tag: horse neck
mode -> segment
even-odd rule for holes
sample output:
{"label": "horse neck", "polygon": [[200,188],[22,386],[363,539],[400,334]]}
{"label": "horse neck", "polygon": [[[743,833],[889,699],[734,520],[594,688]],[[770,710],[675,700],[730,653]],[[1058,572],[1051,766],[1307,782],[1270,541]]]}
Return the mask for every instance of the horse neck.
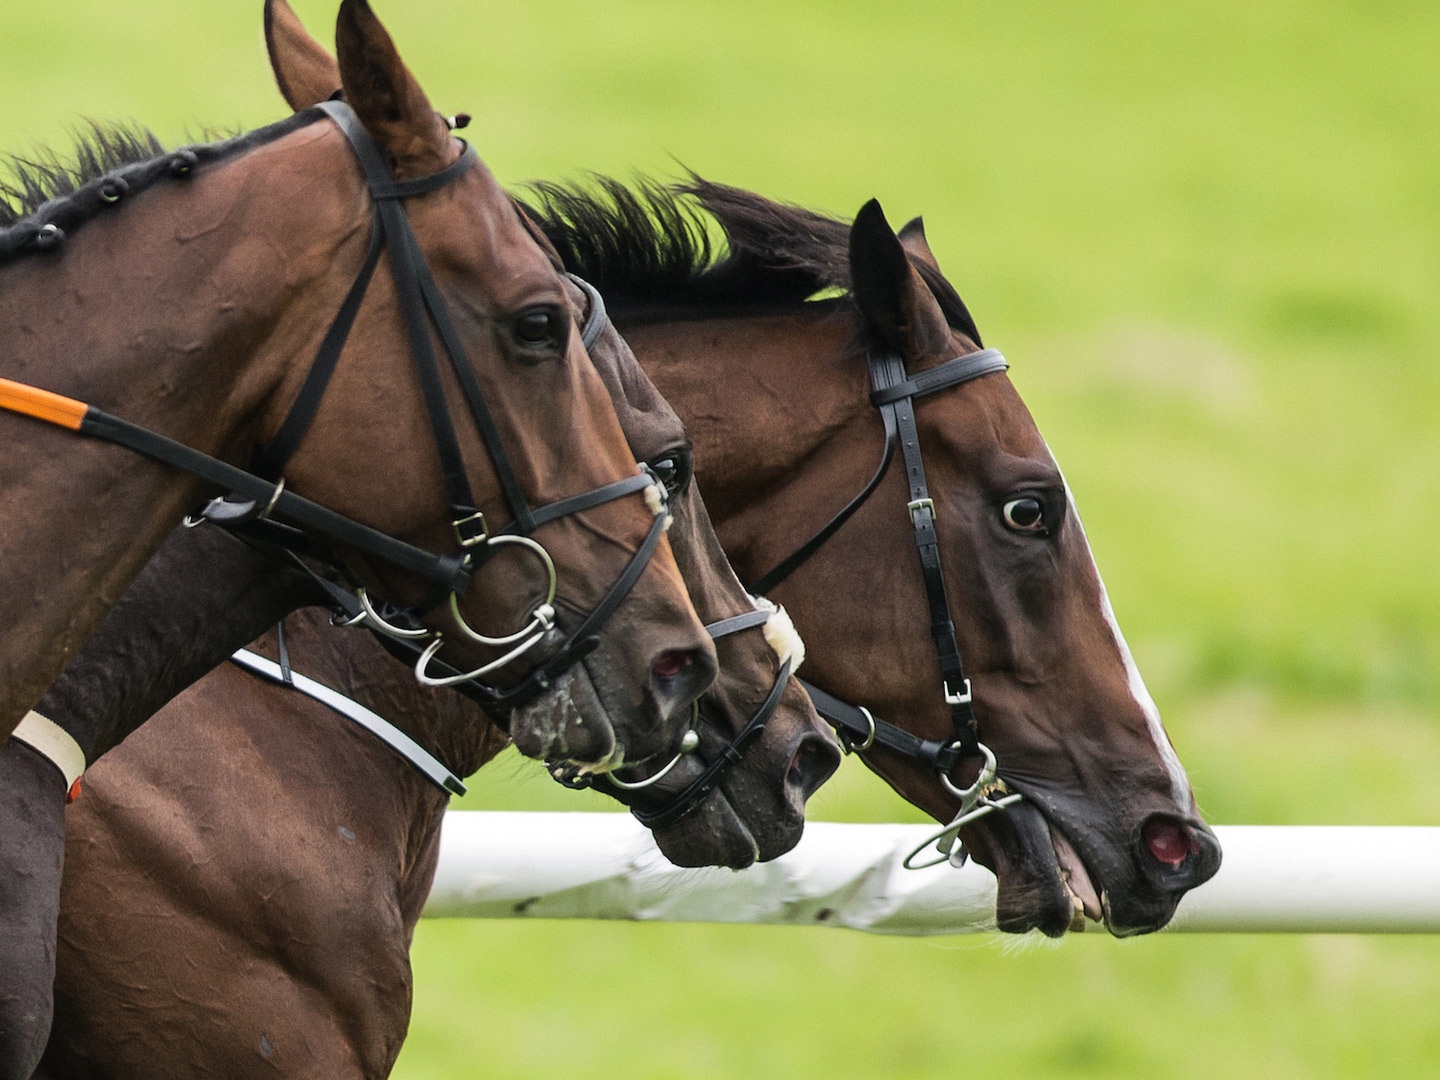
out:
{"label": "horse neck", "polygon": [[214,528],[175,530],[41,699],[38,711],[70,732],[92,762],[130,734],[180,692],[300,604],[323,600],[305,577]]}
{"label": "horse neck", "polygon": [[852,467],[865,453],[844,451],[857,438],[878,451],[883,441],[868,401],[868,374],[857,346],[855,317],[846,303],[814,303],[794,312],[628,325],[616,318],[646,372],[685,421],[695,449],[696,474],[717,532],[741,580],[753,581],[821,522],[811,522],[806,508],[830,505],[835,491],[858,490],[868,477]]}
{"label": "horse neck", "polygon": [[[243,458],[264,404],[274,395],[299,344],[292,328],[311,321],[296,300],[301,290],[312,303],[338,305],[347,285],[332,270],[341,246],[363,247],[366,217],[357,177],[337,167],[342,146],[334,133],[333,162],[316,157],[308,178],[294,165],[295,143],[324,134],[307,128],[201,169],[188,181],[162,181],[77,229],[56,253],[27,256],[0,271],[0,375],[70,396],[219,456]],[[7,413],[0,415],[0,505],[6,506],[7,527],[0,553],[9,580],[33,583],[33,590],[0,588],[0,622],[17,629],[0,643],[0,733],[37,699],[107,608],[104,598],[118,595],[201,490],[197,479],[145,461],[130,452]],[[329,182],[340,194],[332,198],[315,188]]]}
{"label": "horse neck", "polygon": [[[346,171],[334,170],[335,197],[296,187],[307,179],[293,166],[294,140],[314,140],[321,132],[308,129],[199,169],[193,179],[158,183],[76,230],[57,253],[25,257],[0,271],[0,323],[14,330],[0,338],[0,374],[74,397],[212,452],[224,452],[253,420],[259,403],[282,381],[292,357],[286,349],[264,347],[295,303],[297,291],[330,276],[337,249],[368,223],[354,197],[355,181]],[[333,283],[337,306],[346,283]]]}

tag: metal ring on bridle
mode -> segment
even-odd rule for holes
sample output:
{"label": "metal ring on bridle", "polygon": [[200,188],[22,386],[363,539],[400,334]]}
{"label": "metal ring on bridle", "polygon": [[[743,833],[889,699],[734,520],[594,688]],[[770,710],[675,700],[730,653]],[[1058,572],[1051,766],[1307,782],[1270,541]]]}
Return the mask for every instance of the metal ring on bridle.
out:
{"label": "metal ring on bridle", "polygon": [[474,630],[465,621],[459,610],[457,597],[452,593],[450,599],[451,612],[457,627],[467,638],[480,644],[493,647],[503,647],[537,632],[542,634],[553,628],[555,612],[553,605],[557,591],[558,579],[554,563],[545,548],[531,537],[518,535],[498,534],[487,538],[484,542],[486,546],[516,545],[526,549],[537,556],[545,568],[547,579],[546,597],[531,614],[529,623],[520,630],[510,635],[499,637],[489,637]]}
{"label": "metal ring on bridle", "polygon": [[541,631],[501,657],[471,671],[450,676],[436,678],[427,674],[426,669],[443,644],[443,635],[437,635],[420,656],[414,670],[417,681],[422,685],[434,688],[445,687],[477,679],[505,665],[523,655],[544,638],[546,631]]}
{"label": "metal ring on bridle", "polygon": [[875,742],[876,734],[876,721],[869,709],[864,706],[856,706],[868,722],[869,728],[868,735],[862,744],[849,746],[846,752],[862,752],[871,748]]}
{"label": "metal ring on bridle", "polygon": [[400,627],[390,622],[378,613],[371,603],[364,587],[360,586],[356,590],[357,600],[364,613],[340,625],[346,626],[361,623],[368,625],[370,629],[390,637],[402,640],[419,640],[428,636],[433,632],[427,629],[413,629]]}
{"label": "metal ring on bridle", "polygon": [[[620,780],[612,771],[603,775],[606,783],[627,791],[641,790],[650,787],[662,779],[686,756],[693,752],[699,746],[699,735],[693,728],[686,732],[682,739],[680,750],[665,766],[647,778],[633,783]],[[698,721],[698,699],[692,706],[692,724]]]}
{"label": "metal ring on bridle", "polygon": [[[962,801],[955,818],[943,828],[930,836],[908,853],[901,865],[906,869],[918,870],[948,862],[957,866],[962,865],[967,856],[959,839],[959,830],[972,822],[1020,801],[1024,797],[1019,793],[1008,793],[997,799],[989,797],[997,782],[995,754],[982,743],[976,743],[986,762],[975,782],[966,788],[959,788],[943,773],[939,773],[942,784]],[[914,861],[920,853],[933,845],[940,853],[939,858],[922,863]]]}
{"label": "metal ring on bridle", "polygon": [[997,762],[994,753],[982,743],[976,743],[977,747],[986,760],[974,784],[962,789],[956,786],[944,772],[938,774],[943,785],[953,794],[962,800],[962,812],[966,811],[964,804],[968,801],[973,802],[977,798],[977,794],[994,782],[996,775]]}
{"label": "metal ring on bridle", "polygon": [[[920,870],[947,862],[961,866],[967,857],[959,838],[959,830],[974,821],[1021,801],[1024,797],[1019,793],[1011,793],[997,799],[982,796],[972,810],[960,814],[944,828],[928,837],[913,849],[902,861],[903,868],[910,870]],[[940,851],[939,857],[923,863],[914,862],[916,856],[933,845]]]}

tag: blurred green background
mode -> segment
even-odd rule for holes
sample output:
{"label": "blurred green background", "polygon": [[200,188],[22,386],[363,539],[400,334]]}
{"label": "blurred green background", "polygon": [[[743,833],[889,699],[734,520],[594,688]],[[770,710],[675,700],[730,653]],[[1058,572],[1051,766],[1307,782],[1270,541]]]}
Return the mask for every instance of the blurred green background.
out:
{"label": "blurred green background", "polygon": [[[1440,5],[1399,0],[1153,3],[802,2],[379,0],[378,9],[440,109],[474,113],[473,139],[503,182],[681,168],[846,216],[877,195],[896,223],[923,212],[933,247],[1012,372],[1074,487],[1118,613],[1212,822],[1426,824],[1440,822],[1440,538],[1440,317],[1434,299],[1440,275]],[[423,924],[416,940],[417,1014],[398,1077],[800,1077],[1389,1077],[1440,1072],[1440,940],[1341,937],[1071,938],[1057,946],[996,939],[890,940],[822,929],[460,922]],[[8,6],[0,23],[0,151],[66,145],[65,128],[83,117],[142,120],[167,141],[280,117],[259,37],[260,0],[148,0],[144,3],[55,2]],[[532,765],[507,757],[478,778],[467,807],[608,808],[554,787]],[[814,817],[841,820],[919,820],[884,788],[851,764],[813,801]],[[300,0],[296,8],[327,40],[334,0]]]}

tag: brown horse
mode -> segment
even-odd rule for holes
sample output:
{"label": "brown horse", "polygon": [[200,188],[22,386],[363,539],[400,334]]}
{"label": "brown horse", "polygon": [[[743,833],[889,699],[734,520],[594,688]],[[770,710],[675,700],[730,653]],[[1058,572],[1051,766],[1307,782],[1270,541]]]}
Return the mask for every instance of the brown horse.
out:
{"label": "brown horse", "polygon": [[[66,903],[77,910],[95,903],[90,886],[133,893],[100,918],[102,942],[80,944],[96,987],[129,986],[138,952],[154,956],[177,947],[206,961],[186,975],[172,971],[158,997],[145,997],[145,1033],[131,1029],[135,998],[78,1001],[65,993],[42,1075],[120,1075],[157,1068],[151,1036],[164,1032],[166,1067],[180,1075],[209,1069],[239,1076],[258,1067],[301,1075],[386,1075],[400,1046],[411,1000],[407,946],[432,876],[446,792],[314,700],[224,665],[165,709],[133,739],[91,773],[80,807],[106,811],[87,820],[114,834],[84,848]],[[805,799],[836,767],[840,755],[792,679],[778,707],[707,798],[654,832],[663,850],[680,861],[743,865],[787,851],[799,837]],[[308,611],[288,621],[289,653],[304,671],[403,722],[409,735],[467,776],[505,745],[503,734],[466,700],[419,687],[365,638],[337,634],[320,614]],[[137,710],[175,684],[175,664],[162,664],[178,559],[166,548],[163,571],[152,563],[43,702],[57,714]],[[673,546],[699,611],[716,621],[747,615],[752,606],[720,553],[694,489],[684,484],[683,430],[611,332],[595,353],[637,457],[677,463]],[[727,747],[778,677],[767,635],[738,633],[720,638],[721,675],[700,702],[700,746],[651,789],[627,793],[640,813],[669,811],[676,792],[688,788],[698,759],[727,760]],[[212,845],[208,820],[229,813],[235,834],[258,837],[278,827],[273,850],[292,852],[282,869],[244,844]],[[249,556],[241,552],[215,600],[236,605]],[[177,917],[160,941],[149,938],[153,914],[168,901]],[[165,780],[201,760],[210,762],[202,787]],[[119,876],[107,883],[93,872],[111,855]],[[262,759],[278,766],[264,778],[248,773]],[[211,1004],[174,1011],[172,996]],[[203,596],[184,598],[183,612],[208,607]],[[141,864],[155,892],[128,877]],[[222,1013],[234,1020],[218,1038],[213,1021]],[[194,544],[186,533],[170,543]],[[217,624],[235,616],[221,608]]]}
{"label": "brown horse", "polygon": [[[650,207],[614,188],[615,206],[550,189],[551,233],[567,260],[605,291],[615,320],[659,388],[687,421],[696,449],[697,476],[727,552],[744,581],[771,579],[810,647],[807,680],[831,696],[864,708],[872,744],[854,733],[863,760],[906,798],[943,822],[954,818],[977,761],[954,770],[959,693],[935,648],[950,621],[971,684],[978,735],[999,762],[996,789],[1021,793],[1024,801],[962,825],[964,847],[999,878],[997,916],[1001,929],[1061,935],[1081,913],[1121,936],[1152,931],[1166,924],[1184,892],[1214,875],[1221,856],[1116,623],[1067,486],[1034,423],[935,260],[918,219],[896,235],[873,202],[850,225],[697,179],[689,191],[729,239],[729,257],[710,265],[700,226],[670,194],[653,192]],[[913,392],[913,433],[900,432],[904,462],[888,468],[886,403]],[[841,525],[798,565],[788,557],[832,519]],[[933,557],[949,604],[937,611],[927,561]],[[914,739],[875,739],[877,718],[886,718]],[[924,539],[922,524],[939,552],[898,556]],[[865,490],[850,516],[835,519],[847,493]],[[877,356],[887,359],[880,372],[909,381],[876,385]],[[816,301],[809,298],[838,288],[848,297]],[[932,494],[916,500],[916,473]],[[969,381],[950,379],[959,364]]]}
{"label": "brown horse", "polygon": [[[434,864],[435,814],[416,799],[425,786],[386,752],[325,713],[269,688],[259,699],[238,673],[223,671],[197,685],[174,720],[164,715],[95,770],[84,798],[70,810],[55,1035],[43,1075],[144,1075],[166,1057],[240,1076],[260,1066],[307,1075],[383,1075],[405,1031],[410,987],[405,947]],[[962,640],[981,707],[981,732],[1024,801],[965,827],[965,841],[1000,873],[1002,926],[1063,934],[1079,903],[1121,935],[1164,924],[1184,890],[1211,875],[1219,858],[1119,639],[1062,482],[1007,380],[994,372],[923,407],[925,449],[955,595],[963,596]],[[730,237],[730,257],[712,264],[681,200],[662,192],[612,205],[552,190],[550,232],[575,263],[604,281],[649,370],[665,381],[694,435],[697,474],[721,499],[724,538],[758,577],[825,521],[840,492],[861,488],[882,443],[882,425],[870,414],[863,359],[869,332],[898,323],[884,305],[902,297],[912,321],[930,311],[929,332],[943,339],[969,318],[937,270],[907,294],[928,258],[909,256],[884,290],[859,262],[870,242],[899,241],[870,214],[844,227],[740,192],[696,182],[697,196]],[[937,678],[918,566],[894,555],[910,543],[903,494],[888,481],[780,589],[813,638],[807,676],[936,741],[949,737],[950,716],[927,680]],[[298,850],[345,865],[334,919],[296,913],[293,926],[252,909],[239,925],[223,926],[206,894],[252,879],[281,882],[299,908],[312,898],[287,852]],[[264,801],[286,808],[249,825],[260,842],[237,835],[239,794],[222,773],[219,792],[178,779],[202,764],[244,754],[232,781],[241,784],[300,727],[303,711],[317,747],[333,736],[338,746],[299,759],[294,784],[269,787]],[[875,746],[865,759],[943,821],[958,800],[934,774]],[[330,656],[322,673],[370,701],[400,707],[376,668]],[[1020,532],[1026,516],[1011,504],[1017,486],[1043,504],[1048,535]],[[208,750],[164,737],[200,711],[216,741]],[[1146,824],[1178,821],[1184,851],[1153,850]],[[853,299],[814,302],[805,298],[834,284],[854,288]],[[370,761],[347,778],[340,767],[368,749]],[[171,1038],[158,1043],[152,1018],[162,1009]],[[217,961],[193,972],[180,958],[213,955]],[[909,228],[907,246],[923,253],[917,227]],[[277,1004],[230,1009],[235,1000]]]}
{"label": "brown horse", "polygon": [[[653,531],[654,516],[636,488],[633,462],[604,391],[571,331],[561,279],[486,168],[449,132],[363,0],[346,0],[337,25],[339,71],[349,108],[314,111],[224,143],[158,156],[150,145],[98,147],[105,171],[38,192],[23,216],[1,231],[0,435],[7,447],[0,469],[6,528],[0,540],[0,735],[7,736],[206,485],[201,479],[64,428],[155,448],[149,429],[227,461],[247,461],[268,446],[284,469],[284,490],[266,482],[274,513],[330,530],[338,554],[360,579],[397,604],[427,598],[423,620],[444,635],[447,657],[470,666],[496,661],[498,651],[465,631],[479,625],[498,638],[526,626],[531,649],[493,677],[504,687],[545,659],[554,685],[520,720],[567,732],[576,764],[593,768],[654,755],[676,745],[690,703],[713,675],[714,651],[694,617],[663,537],[652,541],[653,559],[605,625],[594,632],[608,676],[595,686],[548,654],[576,659],[559,639],[598,604]],[[500,533],[528,530],[550,507],[581,490],[623,493],[543,525],[544,557],[559,595],[548,595],[540,558],[489,557]],[[334,378],[318,378],[293,359],[297,353],[328,359]],[[459,393],[473,416],[458,424],[447,401]],[[380,268],[382,237],[393,265]],[[457,605],[433,602],[463,590]]]}
{"label": "brown horse", "polygon": [[[367,4],[346,0],[338,19],[339,73],[350,105],[305,114],[238,139],[163,155],[146,140],[101,140],[78,175],[29,175],[20,216],[8,213],[0,230],[0,337],[3,528],[0,591],[0,735],[24,718],[28,732],[0,745],[0,800],[7,846],[0,861],[0,1046],[33,1027],[25,991],[11,993],[15,971],[50,965],[47,937],[14,911],[28,911],[55,879],[58,859],[30,849],[16,865],[13,847],[33,835],[54,846],[64,785],[47,759],[60,735],[82,756],[71,735],[26,712],[183,512],[210,484],[235,482],[258,499],[257,510],[321,529],[346,567],[398,603],[434,593],[465,596],[422,618],[445,631],[445,658],[467,665],[517,659],[496,676],[497,694],[518,686],[535,691],[513,728],[577,770],[601,771],[675,750],[689,718],[689,705],[714,674],[714,649],[690,606],[652,507],[603,388],[571,328],[564,282],[492,177],[433,110]],[[478,556],[539,523],[549,510],[536,560]],[[228,467],[284,443],[282,484]],[[500,638],[520,624],[534,630],[509,653],[465,633],[478,624]],[[472,418],[457,425],[446,402],[460,392]],[[122,446],[187,467],[197,476],[143,460]],[[318,356],[310,371],[290,361],[296,351]],[[397,362],[411,353],[419,377]],[[537,566],[554,567],[549,589]],[[436,338],[451,366],[438,365]],[[414,438],[426,422],[434,439]]]}

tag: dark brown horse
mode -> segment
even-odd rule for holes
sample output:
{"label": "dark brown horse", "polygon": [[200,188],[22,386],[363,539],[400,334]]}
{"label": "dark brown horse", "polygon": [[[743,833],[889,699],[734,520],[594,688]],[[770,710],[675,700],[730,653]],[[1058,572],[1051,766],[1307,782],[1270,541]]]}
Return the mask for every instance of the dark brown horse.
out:
{"label": "dark brown horse", "polygon": [[[872,402],[874,356],[898,358],[913,385],[932,377],[942,389],[912,401],[918,449],[933,500],[928,502],[958,647],[971,681],[979,736],[998,759],[1000,782],[1024,801],[970,823],[959,833],[967,850],[999,877],[998,921],[1002,929],[1062,934],[1081,911],[1121,936],[1154,930],[1168,922],[1182,893],[1215,874],[1220,849],[1198,814],[1190,787],[1118,628],[1067,486],[1013,385],[999,369],[946,389],[940,380],[958,359],[983,360],[974,321],[932,255],[918,219],[896,236],[873,202],[849,225],[698,180],[693,193],[729,238],[731,256],[709,267],[691,231],[643,229],[643,207],[631,202],[610,213],[581,198],[553,200],[573,227],[555,230],[563,253],[607,292],[615,319],[659,388],[686,419],[696,446],[697,476],[726,549],[743,580],[760,581],[864,487],[887,439],[884,418]],[[774,589],[810,646],[807,681],[941,748],[957,744],[956,721],[934,642],[938,622],[919,558],[913,464],[909,454],[890,467],[844,525]],[[861,757],[905,798],[945,822],[957,814],[956,789],[974,777],[975,763],[949,777],[929,758],[876,741]],[[849,291],[845,299],[813,301],[808,298],[836,287]],[[660,195],[661,219],[676,220],[674,203]]]}
{"label": "dark brown horse", "polygon": [[[528,625],[536,648],[494,676],[500,686],[517,681],[597,605],[648,536],[655,518],[637,491],[547,523],[541,537],[560,592],[549,598],[539,561],[506,556],[481,565],[497,534],[574,494],[633,482],[635,467],[603,390],[571,331],[561,279],[484,166],[450,134],[363,0],[346,0],[337,29],[340,80],[347,90],[346,120],[315,110],[227,142],[139,160],[44,191],[0,235],[0,436],[8,447],[0,466],[5,528],[0,541],[0,735],[8,735],[206,485],[200,478],[71,431],[137,439],[131,423],[230,462],[284,442],[284,492],[274,488],[274,513],[300,517],[299,492],[390,539],[367,547],[353,523],[332,531],[339,558],[379,595],[401,604],[464,590],[458,605],[427,603],[424,620],[445,635],[447,657],[470,666],[496,660],[498,651],[463,631],[467,624],[501,637]],[[676,744],[687,709],[713,673],[714,658],[662,539],[649,565],[596,637],[609,674],[603,687],[566,675],[568,694],[548,693],[523,720],[555,728],[568,700],[583,708],[589,727],[572,735],[572,757],[583,767],[646,758]],[[332,377],[316,384],[297,356],[324,356],[336,334],[345,352]],[[457,394],[473,417],[453,416]],[[433,339],[452,363],[441,367]]]}
{"label": "dark brown horse", "polygon": [[[436,821],[411,773],[339,720],[272,689],[257,698],[238,673],[221,671],[192,690],[184,714],[158,720],[95,770],[84,798],[70,810],[56,1033],[46,1075],[141,1075],[163,1056],[237,1075],[265,1066],[304,1075],[382,1075],[403,1036],[410,993],[405,947],[433,865]],[[1008,381],[993,372],[917,409],[967,659],[979,701],[981,734],[1024,801],[965,827],[966,843],[1000,874],[1002,926],[1063,934],[1081,905],[1122,935],[1163,925],[1183,891],[1211,875],[1219,858],[1117,633],[1063,484]],[[552,234],[575,263],[602,280],[651,370],[690,420],[698,475],[720,499],[724,539],[757,577],[786,555],[867,479],[884,438],[870,408],[863,359],[872,333],[897,333],[901,313],[938,339],[931,356],[963,348],[952,322],[969,322],[958,298],[933,268],[916,226],[906,230],[912,255],[891,267],[888,287],[860,263],[871,244],[902,244],[873,213],[845,227],[726,188],[696,183],[698,198],[730,236],[730,256],[713,264],[686,227],[685,204],[662,192],[613,207],[552,191]],[[936,741],[949,737],[917,562],[895,554],[911,545],[903,488],[886,478],[866,505],[779,589],[813,638],[806,673],[816,683]],[[265,791],[284,811],[250,824],[262,841],[237,836],[236,807],[255,764],[295,732],[304,711],[318,747],[334,736],[337,749],[302,757],[294,783]],[[303,933],[253,907],[239,925],[221,925],[205,894],[261,877],[296,895],[295,907],[324,899],[337,917],[294,916]],[[865,760],[942,821],[952,817],[957,799],[933,774],[872,747]],[[322,673],[372,702],[401,707],[375,669],[330,656]],[[318,896],[284,854],[298,849],[335,862],[344,897]],[[217,792],[179,779],[202,761],[225,760],[239,750],[245,757]],[[216,742],[195,757],[164,735],[202,711]],[[1024,533],[1022,507],[1009,507],[1017,490],[1042,503],[1047,534]],[[1153,822],[1176,823],[1181,851],[1155,850]],[[806,297],[835,284],[854,289],[850,299],[814,302]],[[163,1046],[151,1032],[159,1009],[176,1036]],[[199,865],[207,883],[188,895],[171,878],[192,879]],[[369,755],[350,782],[336,766]],[[216,963],[191,971],[180,958],[212,955]]]}
{"label": "dark brown horse", "polygon": [[[105,761],[96,766],[81,804],[109,811],[94,821],[115,834],[84,851],[68,904],[89,908],[88,884],[128,890],[129,880],[103,882],[89,873],[108,850],[124,880],[137,865],[183,909],[164,942],[205,958],[188,989],[177,972],[143,1006],[168,1019],[144,1025],[149,1035],[164,1031],[166,1067],[178,1075],[211,1069],[238,1076],[258,1066],[303,1075],[385,1075],[397,1051],[407,1022],[410,991],[407,945],[431,878],[446,791],[315,701],[226,665],[183,695],[121,748],[120,792]],[[284,576],[260,566],[261,596],[243,595],[253,554],[210,550],[206,565],[226,567],[228,581],[204,585],[178,605],[173,584],[194,534],[181,533],[155,559],[42,703],[57,715],[142,712],[198,666],[156,662],[169,652],[170,619],[211,608],[218,627],[233,623],[239,607],[276,611],[288,597],[306,597],[309,581],[299,574],[285,593],[274,588]],[[838,751],[791,679],[778,707],[709,794],[689,812],[654,828],[662,849],[680,862],[740,865],[783,853],[798,840],[806,797],[838,765]],[[504,735],[464,698],[419,687],[369,639],[337,634],[324,615],[307,611],[288,620],[288,651],[297,667],[384,715],[403,720],[408,734],[466,776],[505,745]],[[699,760],[720,761],[778,677],[771,643],[788,643],[757,628],[720,638],[721,675],[700,702],[697,749],[651,788],[626,793],[639,813],[670,813],[676,794],[691,785]],[[114,1075],[155,1069],[155,1045],[129,1031],[132,997],[113,1015],[63,995],[44,1075]],[[693,488],[683,484],[672,498],[674,548],[698,610],[714,621],[747,615],[752,605],[724,560]],[[595,353],[637,457],[674,461],[684,481],[683,430],[611,332]],[[275,878],[238,844],[203,852],[214,836],[202,823],[224,807],[236,818],[237,834],[257,835],[238,822],[256,813],[286,833],[276,849],[295,853]],[[118,938],[86,953],[101,986],[128,983],[135,948],[156,955],[141,924],[121,928],[105,919]],[[175,992],[237,1018],[231,1035],[216,1039],[211,1008],[170,1013]],[[162,780],[171,765],[187,769],[174,755],[210,762],[202,787]],[[159,898],[137,894],[108,911],[152,925]],[[255,1044],[231,1037],[249,1030],[245,1016],[264,1021]],[[260,759],[274,760],[279,770],[261,779],[246,773]],[[340,825],[316,812],[321,803],[345,813]],[[215,637],[210,628],[186,625],[201,640]],[[301,942],[287,927],[310,926]],[[270,1011],[281,1000],[291,1001],[283,1016]],[[190,824],[175,832],[176,811]],[[282,953],[263,944],[284,939]]]}
{"label": "dark brown horse", "polygon": [[[338,22],[339,68],[349,107],[307,114],[227,142],[161,155],[147,142],[102,142],[80,175],[32,176],[22,214],[0,227],[0,352],[4,576],[0,583],[0,734],[26,719],[27,735],[0,744],[0,856],[0,1047],[34,1029],[22,972],[50,967],[49,944],[28,915],[56,880],[62,780],[49,761],[58,729],[26,711],[184,511],[212,483],[288,433],[283,486],[237,474],[271,496],[258,510],[328,527],[337,558],[378,593],[401,603],[433,592],[433,573],[464,599],[421,616],[447,633],[445,658],[464,665],[494,663],[497,649],[465,636],[463,627],[537,626],[498,687],[545,675],[513,729],[581,773],[642,761],[678,746],[693,700],[714,673],[714,649],[691,607],[642,485],[605,391],[572,331],[564,282],[485,167],[448,132],[365,3],[346,0]],[[471,554],[577,494],[614,493],[544,524],[544,563],[555,568],[551,595],[535,564],[499,556],[482,568]],[[327,355],[339,365],[319,384],[293,354]],[[199,470],[199,477],[146,461],[105,438]],[[472,416],[457,424],[446,401],[460,393]],[[601,680],[573,662],[588,649]],[[431,323],[452,367],[436,363]],[[33,836],[56,850],[17,852]],[[74,754],[94,753],[63,731]]]}

